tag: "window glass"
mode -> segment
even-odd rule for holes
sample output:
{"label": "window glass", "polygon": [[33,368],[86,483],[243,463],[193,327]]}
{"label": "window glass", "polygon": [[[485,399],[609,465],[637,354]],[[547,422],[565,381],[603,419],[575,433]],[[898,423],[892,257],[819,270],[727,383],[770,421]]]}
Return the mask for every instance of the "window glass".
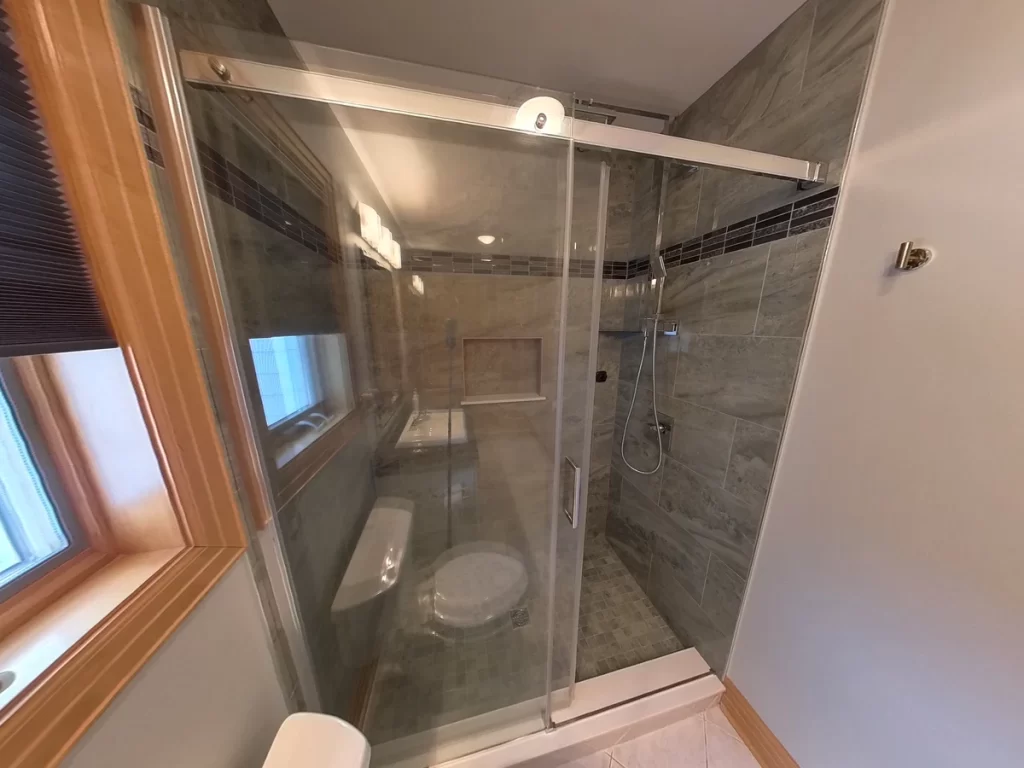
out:
{"label": "window glass", "polygon": [[4,586],[69,546],[69,539],[62,526],[53,503],[40,474],[4,389],[0,385],[0,587]]}
{"label": "window glass", "polygon": [[250,339],[250,343],[259,388],[267,424],[271,427],[315,406],[321,400],[321,395],[312,336],[282,336]]}
{"label": "window glass", "polygon": [[305,414],[300,422],[307,422],[315,428],[322,429],[351,411],[353,406],[347,346],[344,334],[310,334],[302,335],[251,338],[249,342],[266,422],[272,429],[286,424],[301,414]]}

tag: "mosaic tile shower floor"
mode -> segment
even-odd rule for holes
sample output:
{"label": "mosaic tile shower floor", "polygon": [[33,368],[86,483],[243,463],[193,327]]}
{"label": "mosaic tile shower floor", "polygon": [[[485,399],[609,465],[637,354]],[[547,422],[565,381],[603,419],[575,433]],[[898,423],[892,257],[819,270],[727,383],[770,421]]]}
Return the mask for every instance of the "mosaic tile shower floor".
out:
{"label": "mosaic tile shower floor", "polygon": [[580,623],[577,651],[577,682],[682,650],[686,647],[666,623],[603,536],[599,535],[586,538],[584,553],[582,588],[580,599]]}

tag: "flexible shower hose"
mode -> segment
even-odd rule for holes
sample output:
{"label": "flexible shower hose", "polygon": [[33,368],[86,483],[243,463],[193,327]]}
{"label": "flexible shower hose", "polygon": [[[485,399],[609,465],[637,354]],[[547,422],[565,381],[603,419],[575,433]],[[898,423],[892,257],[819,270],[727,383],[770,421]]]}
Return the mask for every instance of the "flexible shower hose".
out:
{"label": "flexible shower hose", "polygon": [[634,408],[646,353],[648,341],[648,333],[645,328],[641,357],[638,368],[631,400],[623,430],[622,440],[620,446],[620,454],[623,461],[629,469],[641,475],[650,476],[658,472],[662,466],[664,454],[661,427],[658,415],[657,404],[657,370],[656,357],[658,318],[654,317],[652,325],[652,407],[658,443],[658,463],[652,470],[643,470],[633,466],[625,456],[625,445],[630,421]]}

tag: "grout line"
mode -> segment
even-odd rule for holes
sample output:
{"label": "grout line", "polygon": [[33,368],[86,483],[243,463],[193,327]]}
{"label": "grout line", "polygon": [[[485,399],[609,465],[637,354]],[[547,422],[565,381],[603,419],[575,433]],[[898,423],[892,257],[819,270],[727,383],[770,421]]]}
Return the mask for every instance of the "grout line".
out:
{"label": "grout line", "polygon": [[751,333],[751,337],[758,337],[757,333],[758,323],[760,316],[760,311],[763,303],[764,293],[767,277],[767,272],[769,267],[774,246],[774,242],[769,244],[768,253],[765,262],[765,267],[762,279],[762,284],[759,293],[758,307],[755,313],[754,322],[754,326]]}
{"label": "grout line", "polygon": [[730,447],[726,463],[726,471],[720,487],[724,490],[726,489],[729,472],[731,468],[731,461],[735,447],[735,443],[739,420],[734,417],[734,424],[733,431],[730,443]]}
{"label": "grout line", "polygon": [[703,598],[706,591],[707,582],[710,571],[710,561],[712,554],[709,549],[709,554],[707,564],[706,564],[704,581],[702,585],[700,597],[697,601],[698,607],[704,610],[703,603]]}
{"label": "grout line", "polygon": [[810,60],[810,52],[814,38],[814,34],[818,19],[819,3],[816,2],[812,16],[808,38],[807,46],[805,50],[803,66],[801,72],[800,84],[797,93],[798,95],[803,92],[806,79],[807,70]]}
{"label": "grout line", "polygon": [[710,759],[708,745],[707,730],[708,722],[706,716],[706,710],[701,713],[704,726],[703,732],[704,742],[704,760],[705,768],[710,768]]}
{"label": "grout line", "polygon": [[[707,720],[707,725],[714,728],[719,732],[724,734],[733,740],[738,742],[746,747],[745,743],[738,736],[713,722]],[[720,705],[718,705],[718,706],[720,710]]]}

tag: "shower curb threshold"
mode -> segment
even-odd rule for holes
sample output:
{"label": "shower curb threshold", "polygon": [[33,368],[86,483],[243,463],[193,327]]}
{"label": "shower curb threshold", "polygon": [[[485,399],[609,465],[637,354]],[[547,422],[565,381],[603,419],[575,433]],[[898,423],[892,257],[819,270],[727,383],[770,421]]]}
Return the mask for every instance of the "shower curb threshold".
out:
{"label": "shower curb threshold", "polygon": [[576,683],[571,705],[553,712],[552,719],[555,725],[559,726],[579,718],[685,682],[706,675],[711,671],[708,665],[695,648],[689,648]]}
{"label": "shower curb threshold", "polygon": [[444,768],[552,768],[612,747],[621,742],[631,740],[685,719],[716,705],[724,692],[724,686],[714,674],[708,673],[702,677],[572,720],[549,730],[532,733],[497,746],[434,765]]}

